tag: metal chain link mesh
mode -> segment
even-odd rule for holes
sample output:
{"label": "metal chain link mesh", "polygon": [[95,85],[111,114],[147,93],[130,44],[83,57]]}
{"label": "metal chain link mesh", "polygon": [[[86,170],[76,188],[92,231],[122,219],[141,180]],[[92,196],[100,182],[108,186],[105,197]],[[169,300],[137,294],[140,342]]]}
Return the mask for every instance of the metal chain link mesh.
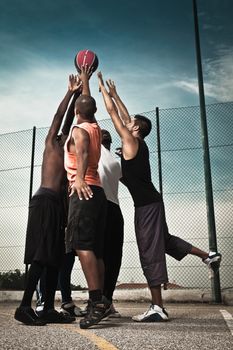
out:
{"label": "metal chain link mesh", "polygon": [[[200,119],[199,106],[160,110],[160,126],[163,196],[165,204],[167,221],[170,233],[178,236],[200,248],[208,251],[208,234],[204,176],[203,154],[201,140]],[[1,213],[0,225],[1,229],[0,248],[1,255],[0,272],[18,269],[24,272],[23,259],[28,210],[32,140],[32,129],[19,132],[0,135],[1,159],[0,171],[1,199],[0,209]],[[218,249],[223,254],[223,259],[220,272],[221,288],[233,287],[232,261],[231,257],[233,216],[233,156],[233,145],[232,141],[233,129],[233,102],[210,105],[206,106],[208,127],[216,225]],[[127,189],[120,183],[119,197],[125,223],[125,234],[122,265],[118,283],[144,283],[145,279],[141,270],[134,230],[134,209],[132,200]],[[167,256],[167,264],[170,283],[187,288],[210,288],[210,283],[206,266],[197,257],[189,256],[179,262]],[[159,189],[157,144],[156,115],[155,111],[141,113],[150,118],[153,126],[152,132],[146,139],[149,149],[153,183]],[[41,128],[36,130],[36,136],[33,185],[33,193],[39,188],[42,157],[45,138],[49,128]],[[112,153],[121,143],[110,119],[99,121],[100,127],[106,129],[112,134]],[[72,283],[85,287],[86,283],[77,258],[72,275]]]}

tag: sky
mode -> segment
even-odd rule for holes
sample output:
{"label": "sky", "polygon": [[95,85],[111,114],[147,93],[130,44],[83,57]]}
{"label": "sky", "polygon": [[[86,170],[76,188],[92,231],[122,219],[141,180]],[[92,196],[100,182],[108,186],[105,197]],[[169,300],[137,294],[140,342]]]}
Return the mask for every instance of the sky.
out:
{"label": "sky", "polygon": [[[131,114],[152,110],[157,106],[161,108],[195,105],[199,103],[198,95],[192,5],[192,0],[143,0],[114,1],[98,0],[59,0],[55,1],[39,0],[35,1],[23,0],[0,0],[0,134],[37,127],[49,126],[58,105],[66,92],[68,75],[75,72],[74,57],[79,50],[88,49],[95,51],[99,59],[99,67],[105,79],[112,78],[116,83],[118,91],[128,108]],[[197,0],[206,98],[206,103],[233,101],[233,24],[232,20],[233,6],[232,0]],[[98,89],[96,75],[91,78],[92,95],[96,98],[98,108],[97,119],[108,118]]]}

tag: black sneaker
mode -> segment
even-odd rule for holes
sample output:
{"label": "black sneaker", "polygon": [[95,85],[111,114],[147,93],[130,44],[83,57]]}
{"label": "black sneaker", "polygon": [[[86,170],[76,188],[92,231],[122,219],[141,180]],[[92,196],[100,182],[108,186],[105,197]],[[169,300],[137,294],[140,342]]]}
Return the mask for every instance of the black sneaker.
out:
{"label": "black sneaker", "polygon": [[25,325],[36,326],[42,326],[46,325],[47,322],[46,321],[39,318],[31,307],[18,307],[15,312],[14,317],[17,321],[24,323]]}
{"label": "black sneaker", "polygon": [[221,260],[221,254],[219,253],[214,252],[210,252],[208,258],[204,259],[203,260],[203,261],[208,267],[214,271],[217,271],[219,269]]}
{"label": "black sneaker", "polygon": [[46,321],[46,323],[61,323],[65,324],[74,322],[76,319],[75,317],[65,313],[59,312],[54,309],[49,309],[51,310],[44,311],[43,315],[39,318]]}
{"label": "black sneaker", "polygon": [[82,309],[75,305],[73,301],[65,303],[62,303],[60,310],[60,312],[61,312],[65,314],[69,314],[70,316],[79,317],[80,317],[85,315],[85,313]]}
{"label": "black sneaker", "polygon": [[97,324],[103,319],[111,314],[111,303],[107,302],[105,298],[101,298],[103,299],[100,301],[94,302],[90,300],[88,301],[87,312],[86,316],[82,319],[80,321],[80,328],[85,329]]}

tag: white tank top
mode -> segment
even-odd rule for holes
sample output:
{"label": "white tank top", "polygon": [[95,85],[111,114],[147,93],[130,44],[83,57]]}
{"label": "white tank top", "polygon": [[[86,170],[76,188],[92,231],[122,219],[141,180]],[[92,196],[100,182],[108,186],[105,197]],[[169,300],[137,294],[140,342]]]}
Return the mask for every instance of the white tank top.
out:
{"label": "white tank top", "polygon": [[106,196],[108,200],[118,205],[119,205],[118,194],[119,180],[122,176],[121,170],[121,166],[120,164],[111,153],[111,152],[102,145],[101,146],[101,154],[99,163],[98,168],[100,179],[102,185]]}

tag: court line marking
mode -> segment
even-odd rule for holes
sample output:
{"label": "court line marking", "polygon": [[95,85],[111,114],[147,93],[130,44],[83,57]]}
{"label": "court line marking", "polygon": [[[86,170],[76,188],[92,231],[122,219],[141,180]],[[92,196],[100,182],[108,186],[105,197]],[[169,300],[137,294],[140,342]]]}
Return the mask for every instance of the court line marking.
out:
{"label": "court line marking", "polygon": [[[59,326],[62,328],[65,328],[70,330],[73,332],[78,333],[83,336],[90,340],[92,342],[101,350],[119,350],[119,349],[109,342],[103,338],[96,335],[89,330],[85,330],[74,328],[75,325],[64,325],[60,324]],[[0,316],[12,316],[13,318],[13,314],[6,313],[0,312]],[[55,325],[58,326],[58,324]]]}
{"label": "court line marking", "polygon": [[224,310],[219,310],[223,317],[230,331],[230,332],[232,335],[233,337],[233,318],[232,316],[228,311]]}
{"label": "court line marking", "polygon": [[61,328],[63,328],[71,330],[73,332],[78,333],[83,336],[90,340],[92,342],[101,350],[119,350],[119,349],[109,342],[103,338],[96,335],[90,330],[86,330],[74,328],[74,325],[62,325]]}

